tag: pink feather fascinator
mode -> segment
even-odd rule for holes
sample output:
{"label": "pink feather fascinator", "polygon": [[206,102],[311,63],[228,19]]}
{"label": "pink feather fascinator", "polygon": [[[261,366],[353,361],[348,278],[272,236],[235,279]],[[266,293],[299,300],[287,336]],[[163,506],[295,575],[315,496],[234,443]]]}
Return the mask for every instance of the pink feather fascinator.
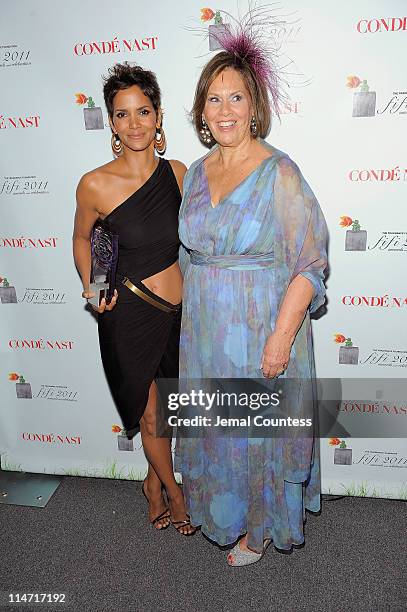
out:
{"label": "pink feather fascinator", "polygon": [[237,61],[248,65],[256,78],[265,85],[269,93],[270,106],[274,115],[280,116],[281,109],[287,103],[288,97],[285,90],[289,86],[285,70],[293,62],[289,60],[283,65],[282,45],[287,41],[287,37],[294,31],[293,22],[286,21],[286,16],[277,15],[278,6],[275,3],[271,4],[251,7],[247,13],[240,18],[235,18],[228,12],[219,10],[215,12],[210,9],[202,9],[202,20],[215,19],[215,26],[210,26],[209,35],[205,29],[205,34],[210,37],[210,43],[213,49],[223,50],[235,56]]}

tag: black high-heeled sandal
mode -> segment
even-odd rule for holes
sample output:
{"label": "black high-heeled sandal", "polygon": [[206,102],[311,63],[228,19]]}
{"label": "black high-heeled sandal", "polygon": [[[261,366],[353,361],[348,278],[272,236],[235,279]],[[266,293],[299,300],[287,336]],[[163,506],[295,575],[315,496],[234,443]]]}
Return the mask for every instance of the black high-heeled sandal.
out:
{"label": "black high-heeled sandal", "polygon": [[[195,534],[197,530],[197,528],[192,526],[190,518],[188,514],[185,516],[189,517],[186,520],[172,521],[170,516],[170,522],[172,526],[176,529],[176,531],[182,535],[187,536],[191,536]],[[187,533],[182,532],[181,529],[186,526],[191,526],[193,530]]]}
{"label": "black high-heeled sandal", "polygon": [[[167,506],[165,510],[160,514],[152,520],[150,522],[151,525],[154,526],[157,531],[161,531],[167,529],[171,523],[169,507]],[[144,486],[147,479],[148,478],[145,478],[142,484],[142,492],[148,503],[149,505],[150,501],[145,491]],[[155,527],[156,524],[160,521],[165,520],[163,519],[168,519],[169,522],[161,527]]]}

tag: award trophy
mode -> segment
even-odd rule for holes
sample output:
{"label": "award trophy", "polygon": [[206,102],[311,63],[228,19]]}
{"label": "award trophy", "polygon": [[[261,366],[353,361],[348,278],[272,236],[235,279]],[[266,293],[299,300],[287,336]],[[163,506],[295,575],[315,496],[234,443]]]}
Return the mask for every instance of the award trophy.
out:
{"label": "award trophy", "polygon": [[102,299],[105,298],[107,303],[109,303],[114,294],[116,273],[118,256],[118,236],[109,231],[102,221],[97,221],[93,227],[91,239],[91,282],[89,287],[89,291],[95,293],[95,297],[88,299],[89,303],[97,307],[99,306]]}

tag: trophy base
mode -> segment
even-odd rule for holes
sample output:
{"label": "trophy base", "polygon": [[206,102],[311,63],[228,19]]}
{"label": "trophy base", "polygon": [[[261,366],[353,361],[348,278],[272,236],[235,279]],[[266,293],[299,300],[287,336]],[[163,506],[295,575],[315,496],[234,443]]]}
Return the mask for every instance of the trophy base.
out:
{"label": "trophy base", "polygon": [[88,299],[88,302],[95,307],[99,306],[103,298],[107,299],[107,292],[109,288],[109,284],[101,282],[97,282],[89,284],[89,291],[95,294],[94,297]]}

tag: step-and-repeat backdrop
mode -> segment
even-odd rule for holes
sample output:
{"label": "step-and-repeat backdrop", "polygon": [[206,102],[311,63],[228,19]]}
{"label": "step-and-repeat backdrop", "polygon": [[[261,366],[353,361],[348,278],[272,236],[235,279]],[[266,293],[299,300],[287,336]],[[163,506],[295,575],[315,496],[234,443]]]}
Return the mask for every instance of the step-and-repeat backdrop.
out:
{"label": "step-and-repeat backdrop", "polygon": [[[0,448],[2,469],[129,479],[143,478],[146,468],[139,437],[129,444],[125,438],[101,368],[95,319],[84,307],[81,284],[73,264],[71,239],[75,204],[75,188],[82,174],[112,159],[107,115],[103,104],[101,75],[116,62],[129,61],[155,71],[163,92],[169,158],[178,158],[188,164],[204,153],[187,118],[201,66],[212,56],[208,34],[221,27],[218,10],[241,15],[247,11],[247,2],[223,0],[221,5],[205,6],[203,0],[145,3],[135,0],[124,0],[118,5],[106,0],[73,0],[66,2],[19,0],[2,8],[0,47],[1,104],[0,109],[0,317]],[[340,5],[322,0],[286,0],[275,14],[288,22],[274,31],[290,81],[289,100],[282,110],[281,123],[275,121],[268,141],[289,154],[299,165],[322,205],[330,231],[330,269],[327,312],[313,322],[318,376],[346,379],[402,379],[407,373],[407,291],[406,284],[407,238],[405,125],[407,120],[407,77],[403,62],[407,49],[407,8],[404,0],[358,0]],[[390,423],[400,437],[328,437],[321,439],[323,492],[402,498],[407,496],[407,399],[384,400],[379,388],[371,399],[338,401],[337,417],[364,419],[368,431],[376,423]]]}

